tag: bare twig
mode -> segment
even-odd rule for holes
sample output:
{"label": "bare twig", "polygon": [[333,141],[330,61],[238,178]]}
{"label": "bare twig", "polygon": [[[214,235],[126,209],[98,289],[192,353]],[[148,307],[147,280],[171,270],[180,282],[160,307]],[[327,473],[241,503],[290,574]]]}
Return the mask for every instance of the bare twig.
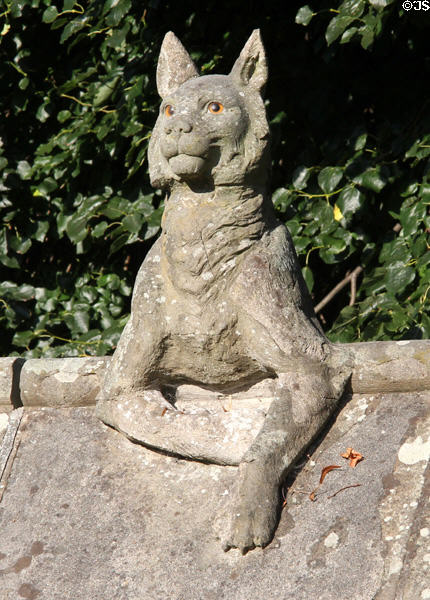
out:
{"label": "bare twig", "polygon": [[315,307],[315,313],[317,313],[334,298],[334,296],[338,293],[354,278],[356,279],[357,277],[363,270],[362,266],[358,266],[350,273],[331,290]]}
{"label": "bare twig", "polygon": [[349,305],[350,306],[354,305],[356,298],[356,282],[358,274],[355,271],[351,273],[351,278],[350,283],[351,289]]}
{"label": "bare twig", "polygon": [[347,489],[355,487],[359,487],[362,485],[358,483],[356,484],[352,484],[341,488],[333,494],[327,497],[328,498],[332,498],[336,496],[339,493]]}

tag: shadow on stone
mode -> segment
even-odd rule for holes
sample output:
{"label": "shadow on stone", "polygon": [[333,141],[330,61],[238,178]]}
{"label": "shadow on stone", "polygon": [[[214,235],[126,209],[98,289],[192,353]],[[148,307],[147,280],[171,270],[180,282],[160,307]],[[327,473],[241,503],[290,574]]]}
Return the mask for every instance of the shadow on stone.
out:
{"label": "shadow on stone", "polygon": [[12,366],[12,374],[11,397],[11,402],[14,409],[22,407],[23,405],[20,392],[20,378],[21,372],[25,362],[25,359],[17,358],[14,362]]}
{"label": "shadow on stone", "polygon": [[[309,456],[312,456],[326,438],[339,416],[344,409],[353,397],[351,385],[351,380],[349,380],[344,393],[340,399],[334,412],[330,414],[325,424],[319,432],[304,450],[301,456],[287,473],[283,482],[280,488],[282,501],[286,496],[288,491],[296,480],[306,465]],[[280,518],[282,511],[281,509],[279,512],[279,518]]]}

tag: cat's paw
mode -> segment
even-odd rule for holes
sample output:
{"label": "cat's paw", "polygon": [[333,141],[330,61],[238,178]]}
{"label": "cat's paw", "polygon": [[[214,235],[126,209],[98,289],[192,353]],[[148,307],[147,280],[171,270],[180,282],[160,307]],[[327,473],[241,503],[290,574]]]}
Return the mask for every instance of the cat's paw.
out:
{"label": "cat's paw", "polygon": [[279,486],[261,478],[256,478],[247,473],[248,477],[240,477],[238,487],[224,525],[224,534],[220,536],[223,549],[227,551],[233,548],[239,549],[243,554],[256,547],[266,547],[272,540],[277,526],[279,514]]}

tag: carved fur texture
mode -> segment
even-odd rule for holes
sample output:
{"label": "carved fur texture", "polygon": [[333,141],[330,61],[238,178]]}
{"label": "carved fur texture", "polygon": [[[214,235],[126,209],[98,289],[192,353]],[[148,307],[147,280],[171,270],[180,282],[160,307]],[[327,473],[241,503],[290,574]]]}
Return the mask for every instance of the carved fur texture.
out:
{"label": "carved fur texture", "polygon": [[279,505],[279,487],[289,468],[321,429],[340,398],[351,371],[348,354],[331,345],[322,333],[300,270],[289,232],[276,219],[268,192],[269,172],[269,131],[262,95],[267,78],[266,58],[259,32],[254,30],[229,75],[206,75],[201,77],[186,50],[172,32],[166,35],[161,49],[157,73],[157,85],[162,101],[149,149],[151,183],[167,192],[161,235],[145,259],[135,282],[130,320],[124,330],[98,402],[99,417],[141,444],[208,461],[217,453],[193,451],[193,440],[184,440],[162,415],[175,413],[176,389],[186,383],[230,397],[266,380],[272,385],[272,400],[263,425],[239,461],[237,485],[219,535],[224,548],[238,547],[242,552],[270,543],[276,528]]}

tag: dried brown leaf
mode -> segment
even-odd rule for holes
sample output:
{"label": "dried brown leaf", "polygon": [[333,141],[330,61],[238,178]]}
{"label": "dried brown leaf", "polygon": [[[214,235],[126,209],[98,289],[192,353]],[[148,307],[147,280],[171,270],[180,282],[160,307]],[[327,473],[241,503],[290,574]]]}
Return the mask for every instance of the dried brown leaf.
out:
{"label": "dried brown leaf", "polygon": [[345,453],[341,454],[342,457],[348,460],[350,460],[350,462],[349,466],[353,468],[357,465],[357,463],[364,459],[363,455],[360,453],[354,450],[354,449],[350,447],[348,448],[347,448]]}
{"label": "dried brown leaf", "polygon": [[318,486],[309,494],[309,498],[312,502],[316,501],[316,493],[319,488],[323,482],[325,477],[326,477],[327,473],[335,469],[341,468],[340,466],[336,465],[331,465],[327,466],[322,469],[320,478]]}
{"label": "dried brown leaf", "polygon": [[346,459],[349,459],[351,453],[353,449],[350,447],[348,447],[345,453],[341,454],[341,458],[342,457]]}
{"label": "dried brown leaf", "polygon": [[330,465],[328,466],[327,466],[322,469],[320,478],[319,483],[321,485],[323,483],[324,479],[329,472],[335,469],[341,468],[340,466],[336,465]]}

